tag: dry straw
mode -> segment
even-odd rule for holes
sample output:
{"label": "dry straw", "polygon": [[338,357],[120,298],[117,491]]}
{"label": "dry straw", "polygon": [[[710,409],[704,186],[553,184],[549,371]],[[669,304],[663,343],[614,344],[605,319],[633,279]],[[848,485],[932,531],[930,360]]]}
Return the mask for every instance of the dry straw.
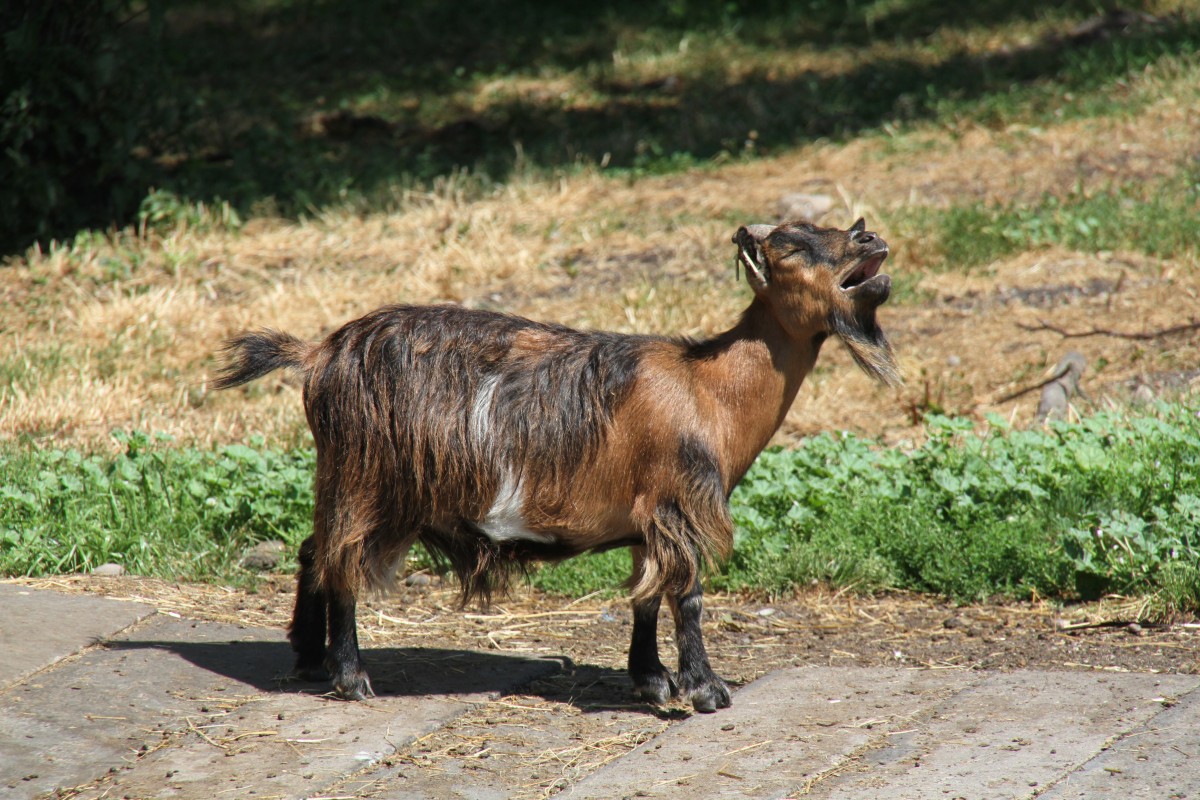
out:
{"label": "dry straw", "polygon": [[[892,212],[911,207],[1041,198],[1046,193],[1102,188],[1114,177],[1152,179],[1188,155],[1195,114],[1165,96],[1132,118],[1070,122],[1046,129],[931,128],[907,134],[901,149],[884,137],[862,138],[844,146],[820,144],[777,158],[628,183],[587,172],[553,181],[524,178],[483,197],[469,195],[462,177],[445,180],[432,192],[404,194],[395,213],[367,215],[329,211],[310,221],[252,220],[239,231],[179,229],[168,234],[124,232],[30,254],[0,271],[0,367],[0,440],[28,435],[45,445],[113,446],[108,433],[115,428],[163,431],[193,443],[240,441],[255,432],[286,443],[305,431],[297,390],[284,376],[220,396],[209,391],[214,353],[224,338],[246,327],[271,326],[314,339],[383,302],[461,302],[585,327],[696,335],[727,327],[748,301],[748,291],[734,281],[730,235],[739,223],[773,221],[779,196],[799,188],[824,192],[838,200],[825,221],[844,225],[861,212],[894,245],[888,271],[917,288],[914,296],[883,308],[881,319],[897,346],[909,385],[896,391],[877,388],[851,368],[842,348],[829,346],[787,420],[779,440],[829,429],[850,429],[898,440],[911,437],[913,411],[933,401],[949,411],[1032,415],[1031,402],[990,403],[1058,359],[1063,346],[1053,331],[1023,332],[1017,324],[1035,324],[1046,310],[1010,299],[1023,290],[1101,281],[1120,290],[1090,295],[1055,309],[1055,322],[1070,330],[1093,327],[1097,318],[1161,329],[1180,321],[1180,299],[1196,298],[1200,283],[1194,267],[1124,254],[1083,255],[1050,249],[1022,254],[974,274],[924,275],[929,246],[918,231],[891,231]],[[1090,341],[1088,361],[1103,364],[1107,386],[1200,360],[1194,337],[1181,342]]]}

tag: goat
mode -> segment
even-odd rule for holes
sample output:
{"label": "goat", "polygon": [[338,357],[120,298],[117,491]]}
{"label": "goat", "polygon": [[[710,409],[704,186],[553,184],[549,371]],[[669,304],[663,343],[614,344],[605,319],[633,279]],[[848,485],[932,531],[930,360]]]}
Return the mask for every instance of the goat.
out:
{"label": "goat", "polygon": [[[682,695],[700,712],[730,705],[729,689],[710,667],[701,632],[701,571],[706,564],[728,554],[734,541],[728,496],[781,424],[828,334],[837,334],[866,373],[889,385],[900,380],[890,345],[876,321],[876,309],[890,294],[890,277],[879,272],[889,247],[860,220],[846,231],[799,222],[741,227],[732,240],[755,297],[734,328],[707,340],[583,331],[492,312],[452,306],[386,306],[345,325],[318,344],[275,331],[246,332],[228,341],[217,388],[234,387],[286,366],[303,375],[305,412],[317,449],[313,534],[302,543],[294,614],[289,630],[299,679],[330,680],[341,697],[360,700],[373,694],[357,643],[355,611],[360,590],[387,586],[417,540],[461,579],[463,601],[488,598],[528,565],[621,546],[633,548],[633,625],[628,667],[637,695],[657,704]],[[674,676],[660,662],[656,632],[660,602],[665,595],[674,615],[679,662]]]}

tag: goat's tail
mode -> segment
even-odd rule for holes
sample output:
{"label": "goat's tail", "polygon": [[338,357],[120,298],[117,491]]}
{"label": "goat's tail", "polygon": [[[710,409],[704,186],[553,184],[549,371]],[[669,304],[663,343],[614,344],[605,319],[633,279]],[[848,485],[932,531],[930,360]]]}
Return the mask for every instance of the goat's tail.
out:
{"label": "goat's tail", "polygon": [[222,351],[225,361],[213,384],[216,389],[232,388],[257,379],[273,371],[284,367],[303,372],[310,354],[316,346],[283,332],[269,329],[257,331],[248,331],[226,341]]}

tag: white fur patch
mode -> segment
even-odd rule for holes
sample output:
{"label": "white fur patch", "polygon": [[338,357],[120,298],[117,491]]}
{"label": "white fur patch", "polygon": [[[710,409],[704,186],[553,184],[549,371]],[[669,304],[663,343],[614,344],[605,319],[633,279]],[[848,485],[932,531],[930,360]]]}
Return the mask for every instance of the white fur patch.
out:
{"label": "white fur patch", "polygon": [[515,479],[511,471],[506,471],[504,482],[495,497],[492,506],[483,520],[476,524],[491,539],[497,543],[511,540],[522,539],[544,543],[554,542],[553,534],[539,533],[530,531],[522,514],[524,495],[520,482]]}
{"label": "white fur patch", "polygon": [[493,374],[483,379],[479,385],[471,408],[470,427],[471,435],[485,453],[490,449],[490,419],[495,393],[500,381],[500,375]]}
{"label": "white fur patch", "polygon": [[[554,541],[553,535],[535,533],[528,528],[522,513],[525,496],[520,482],[511,468],[505,468],[504,481],[497,493],[487,514],[477,525],[494,543],[521,539],[546,543]],[[485,459],[494,452],[491,441],[491,417],[496,392],[501,380],[501,375],[493,374],[484,378],[479,384],[471,406],[470,421],[470,434]]]}

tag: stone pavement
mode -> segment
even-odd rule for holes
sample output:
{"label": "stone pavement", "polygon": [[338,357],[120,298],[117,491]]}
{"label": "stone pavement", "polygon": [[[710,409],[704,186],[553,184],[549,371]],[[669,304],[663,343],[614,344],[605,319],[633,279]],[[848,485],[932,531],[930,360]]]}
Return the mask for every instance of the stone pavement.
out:
{"label": "stone pavement", "polygon": [[781,798],[795,796],[833,800],[868,798],[1148,798],[1200,797],[1200,678],[1189,676],[1024,671],[1012,673],[846,668],[799,668],[772,673],[738,691],[730,713],[691,718],[576,785],[572,798],[650,797],[655,798]]}
{"label": "stone pavement", "polygon": [[[558,661],[434,649],[375,649],[366,654],[378,697],[368,703],[346,703],[322,696],[327,685],[282,684],[272,677],[288,671],[292,654],[282,631],[185,620],[141,605],[98,598],[70,597],[0,583],[0,658],[5,682],[0,687],[0,798],[24,798],[93,782],[111,772],[111,779],[95,795],[174,798],[308,797],[453,719],[471,706],[558,669]],[[84,632],[74,636],[58,635],[57,628]]]}
{"label": "stone pavement", "polygon": [[[59,594],[0,583],[0,797],[16,800],[79,787],[71,797],[300,798],[320,796],[348,775],[371,777],[380,759],[478,705],[558,669],[558,661],[455,650],[384,648],[366,651],[378,697],[367,703],[344,703],[322,696],[325,686],[277,682],[292,660],[282,631],[186,620],[131,602]],[[570,798],[967,798],[974,800],[1001,798],[1200,798],[1200,676],[1022,671],[1010,673],[926,670],[806,667],[777,671],[738,690],[731,710],[689,717],[559,794]],[[483,797],[468,784],[440,786],[430,797]],[[379,766],[375,786],[386,785],[387,769]]]}

